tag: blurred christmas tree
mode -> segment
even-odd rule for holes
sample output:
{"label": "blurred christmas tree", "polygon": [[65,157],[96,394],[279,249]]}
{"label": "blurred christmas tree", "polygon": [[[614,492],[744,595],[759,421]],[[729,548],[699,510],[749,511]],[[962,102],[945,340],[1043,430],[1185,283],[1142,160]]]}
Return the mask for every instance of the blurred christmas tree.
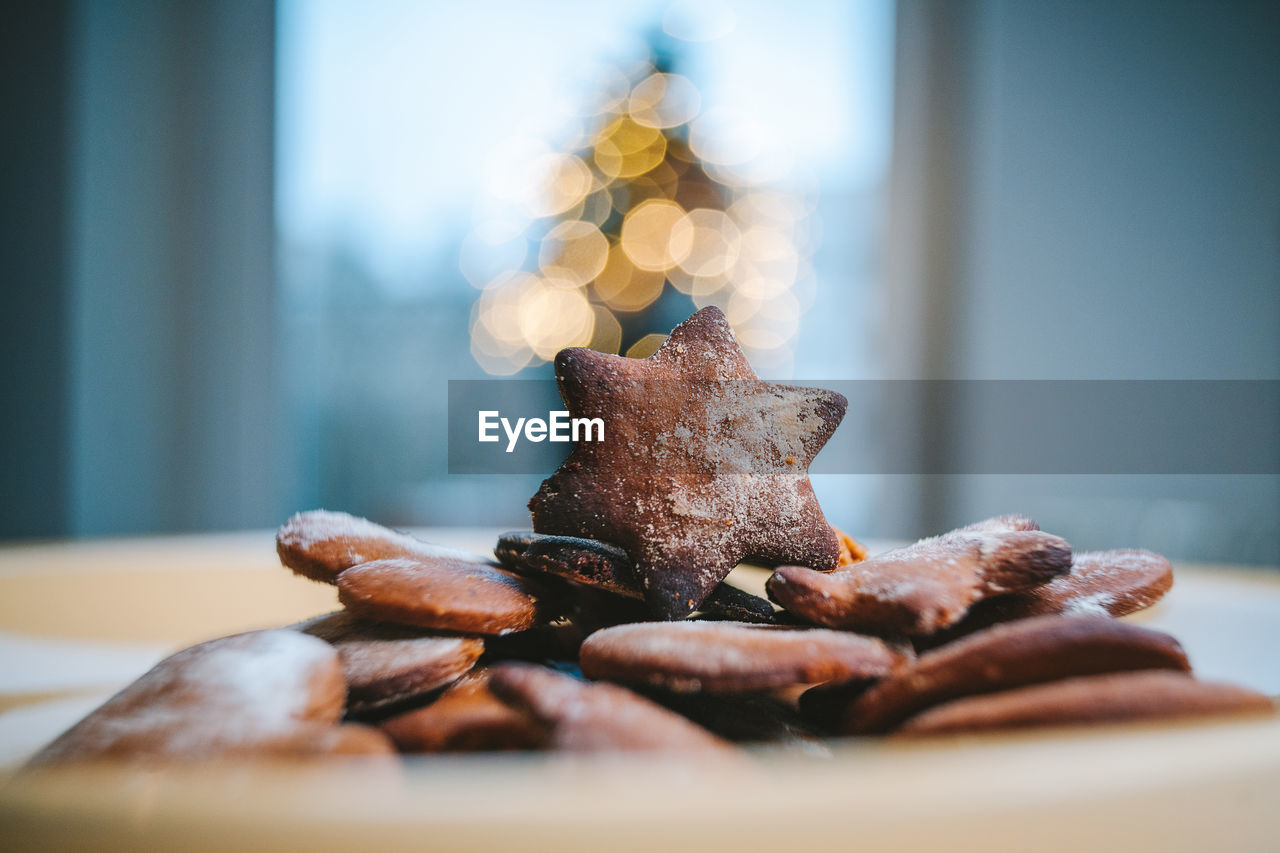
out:
{"label": "blurred christmas tree", "polygon": [[568,153],[543,154],[527,205],[534,219],[527,232],[538,248],[532,260],[476,283],[482,289],[471,318],[472,354],[488,373],[505,375],[551,360],[562,347],[580,346],[637,357],[647,356],[661,344],[665,332],[696,308],[715,303],[725,310],[748,355],[787,354],[803,308],[793,292],[804,259],[799,235],[805,228],[806,210],[795,198],[770,190],[747,169],[750,139],[727,138],[715,121],[702,120],[702,95],[690,79],[675,72],[677,54],[672,41],[659,33],[652,39],[649,60],[631,74],[602,86],[599,106],[587,126],[586,145]]}

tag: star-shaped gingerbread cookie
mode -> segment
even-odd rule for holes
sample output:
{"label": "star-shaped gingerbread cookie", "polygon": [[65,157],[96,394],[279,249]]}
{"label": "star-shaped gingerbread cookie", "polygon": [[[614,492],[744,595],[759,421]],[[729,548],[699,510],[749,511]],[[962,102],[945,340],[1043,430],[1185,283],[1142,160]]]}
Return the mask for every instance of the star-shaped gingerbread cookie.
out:
{"label": "star-shaped gingerbread cookie", "polygon": [[824,517],[808,479],[808,465],[842,420],[848,401],[831,391],[770,384],[758,379],[738,345],[721,310],[709,306],[676,327],[662,347],[647,359],[631,359],[575,347],[561,351],[554,362],[560,393],[572,418],[600,418],[604,425],[604,440],[578,442],[570,456],[529,501],[536,532],[602,540],[625,549],[635,562],[651,611],[665,619],[683,618],[696,609],[737,563],[746,560],[771,565],[796,563],[818,569],[834,569],[840,547]]}

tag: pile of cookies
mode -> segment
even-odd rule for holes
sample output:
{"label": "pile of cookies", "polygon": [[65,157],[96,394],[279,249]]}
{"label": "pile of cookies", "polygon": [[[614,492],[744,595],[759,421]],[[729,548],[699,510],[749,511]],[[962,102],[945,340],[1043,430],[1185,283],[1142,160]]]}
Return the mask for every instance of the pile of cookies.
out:
{"label": "pile of cookies", "polygon": [[[1143,550],[1074,554],[1069,544],[1021,515],[994,518],[876,556],[826,522],[808,481],[807,467],[842,419],[847,402],[829,391],[764,384],[751,371],[719,311],[705,308],[677,328],[659,351],[644,361],[567,349],[555,361],[562,394],[572,416],[604,419],[607,441],[581,444],[530,501],[534,529],[500,536],[492,558],[433,545],[340,512],[314,511],[296,515],[279,528],[276,547],[283,565],[308,579],[336,585],[343,609],[293,626],[214,640],[169,657],[56,740],[33,760],[39,765],[98,759],[155,760],[519,750],[576,751],[654,750],[734,755],[740,744],[769,744],[820,754],[834,735],[889,735],[903,737],[1219,714],[1274,713],[1272,700],[1252,690],[1197,680],[1175,638],[1117,619],[1154,604],[1173,584],[1169,561]],[[743,560],[772,567],[765,600],[725,580]]]}

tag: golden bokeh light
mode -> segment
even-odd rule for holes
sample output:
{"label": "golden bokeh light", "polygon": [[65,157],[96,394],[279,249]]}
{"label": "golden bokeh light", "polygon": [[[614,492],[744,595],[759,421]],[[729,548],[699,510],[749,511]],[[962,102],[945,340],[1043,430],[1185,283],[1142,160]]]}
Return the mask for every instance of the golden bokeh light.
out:
{"label": "golden bokeh light", "polygon": [[[770,148],[770,136],[754,117],[716,106],[704,111],[701,94],[693,81],[654,61],[627,68],[609,66],[590,76],[593,93],[566,104],[559,152],[537,139],[516,136],[494,147],[485,177],[490,196],[476,205],[473,228],[460,247],[459,270],[480,292],[473,308],[470,327],[474,360],[488,373],[507,376],[551,360],[563,347],[582,346],[637,358],[650,356],[664,340],[671,299],[721,307],[749,357],[770,370],[789,370],[802,315],[812,303],[816,281],[809,258],[816,244],[814,211],[805,199],[776,189],[789,163]],[[715,31],[733,18],[725,6],[697,26]],[[672,27],[695,29],[690,6]],[[803,168],[796,166],[787,181],[803,180]]]}
{"label": "golden bokeh light", "polygon": [[667,334],[652,333],[644,336],[631,346],[625,353],[626,357],[640,359],[649,357],[660,348],[667,338]]}
{"label": "golden bokeh light", "polygon": [[789,293],[783,293],[776,297],[761,303],[753,315],[735,326],[735,333],[741,343],[745,346],[761,350],[785,347],[798,330],[801,313],[799,302]]}
{"label": "golden bokeh light", "polygon": [[633,120],[643,126],[664,129],[672,128],[689,122],[697,115],[701,104],[701,97],[696,87],[688,78],[675,74],[657,73],[651,75],[635,86],[630,95],[628,110]]}
{"label": "golden bokeh light", "polygon": [[531,274],[520,272],[508,272],[497,277],[486,285],[477,306],[477,321],[495,341],[514,346],[523,343],[523,334],[520,327],[519,308],[519,296],[537,280]]}
{"label": "golden bokeh light", "polygon": [[741,254],[732,272],[732,276],[738,289],[746,295],[766,299],[776,296],[790,288],[795,281],[800,259],[793,243],[784,233],[761,227],[756,227],[748,230],[742,237]]}
{"label": "golden bokeh light", "polygon": [[666,278],[675,290],[692,297],[696,307],[707,307],[698,303],[699,298],[708,297],[723,290],[731,283],[728,275],[706,276],[691,275],[678,265],[666,271]]}
{"label": "golden bokeh light", "polygon": [[538,278],[520,293],[516,307],[518,326],[525,342],[537,357],[547,361],[551,360],[559,350],[568,347],[587,345],[591,340],[596,314],[581,289],[568,289]]}
{"label": "golden bokeh light", "polygon": [[748,323],[759,313],[764,303],[763,299],[758,296],[747,293],[740,289],[727,289],[727,296],[722,307],[731,326],[736,329]]}
{"label": "golden bokeh light", "polygon": [[[686,214],[676,202],[650,198],[628,212],[622,224],[620,238],[622,248],[635,266],[643,270],[660,271],[669,269],[684,259],[691,247],[688,243],[673,247],[673,231]],[[677,254],[677,249],[682,249],[684,254]]]}
{"label": "golden bokeh light", "polygon": [[722,276],[730,271],[736,263],[741,250],[742,236],[737,226],[725,212],[706,208],[698,208],[691,211],[674,225],[671,236],[673,256],[679,257],[678,265],[685,272],[695,277],[712,278]]}
{"label": "golden bokeh light", "polygon": [[548,154],[540,159],[534,173],[534,178],[525,197],[525,203],[534,217],[546,217],[562,213],[582,201],[592,191],[594,178],[586,164],[577,156],[562,154]]}
{"label": "golden bokeh light", "polygon": [[593,308],[595,315],[595,321],[591,340],[587,345],[590,349],[600,352],[615,354],[620,352],[622,337],[622,327],[613,313],[606,307],[596,304]]}
{"label": "golden bokeh light", "polygon": [[633,178],[648,172],[662,162],[666,153],[667,140],[659,129],[638,124],[629,115],[613,120],[597,137],[593,157],[595,165],[608,178]]}
{"label": "golden bokeh light", "polygon": [[595,191],[586,196],[577,211],[577,215],[571,218],[590,223],[598,227],[603,227],[613,212],[614,202],[609,188],[605,187]]}
{"label": "golden bokeh light", "polygon": [[665,280],[662,271],[644,270],[636,267],[618,244],[610,248],[606,265],[594,282],[593,288],[596,295],[604,304],[615,311],[630,313],[641,311],[656,301],[663,291]]}
{"label": "golden bokeh light", "polygon": [[579,220],[566,220],[554,227],[543,239],[539,254],[539,267],[546,277],[569,282],[571,287],[580,287],[591,281],[604,269],[609,251],[608,240],[595,224]]}

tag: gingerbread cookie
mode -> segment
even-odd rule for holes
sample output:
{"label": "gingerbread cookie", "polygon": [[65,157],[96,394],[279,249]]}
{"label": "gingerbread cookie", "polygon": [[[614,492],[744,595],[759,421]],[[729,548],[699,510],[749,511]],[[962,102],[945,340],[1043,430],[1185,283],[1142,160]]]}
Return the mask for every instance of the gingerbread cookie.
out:
{"label": "gingerbread cookie", "polygon": [[269,630],[236,635],[193,646],[164,660],[51,743],[32,760],[32,766],[95,760],[142,761],[166,760],[185,761],[260,754],[314,754],[318,732],[337,723],[344,706],[346,690],[336,650],[319,639],[289,630]]}
{"label": "gingerbread cookie", "polygon": [[1016,516],[1005,516],[978,523],[826,573],[797,566],[780,566],[767,583],[769,596],[791,613],[822,626],[883,634],[929,635],[958,622],[976,602],[990,597],[1037,587],[1070,570],[1071,547],[1061,538],[1039,531],[1031,520]]}
{"label": "gingerbread cookie", "polygon": [[763,383],[754,375],[720,310],[709,306],[676,327],[661,348],[647,359],[637,360],[576,348],[562,350],[555,359],[556,376],[566,406],[574,418],[601,419],[604,440],[579,442],[568,459],[529,500],[536,532],[594,539],[620,546],[632,559],[652,613],[666,619],[681,618],[696,610],[736,564],[747,558],[765,565],[795,563],[819,569],[834,569],[840,546],[821,512],[809,482],[806,468],[842,420],[847,402],[839,393]]}
{"label": "gingerbread cookie", "polygon": [[489,687],[489,671],[478,670],[465,676],[445,690],[430,704],[383,721],[380,726],[402,752],[417,753],[520,750],[536,748],[548,738],[549,731],[527,713],[511,707],[494,696]]}
{"label": "gingerbread cookie", "polygon": [[579,752],[619,751],[670,751],[685,754],[727,754],[733,749],[729,744],[681,716],[622,687],[603,683],[589,683],[542,667],[525,664],[502,664],[493,669],[490,684],[493,693],[513,707],[528,712],[549,730],[549,735],[544,747],[556,751]]}
{"label": "gingerbread cookie", "polygon": [[338,577],[339,599],[349,611],[365,619],[398,623],[427,629],[483,634],[501,634],[529,629],[550,619],[554,609],[547,591],[530,579],[513,574],[489,563],[450,558],[437,558],[429,560],[398,558],[363,563],[343,571]]}
{"label": "gingerbread cookie", "polygon": [[712,592],[699,608],[698,618],[705,620],[724,620],[763,625],[778,624],[777,612],[769,601],[738,588],[727,582],[721,582]]}
{"label": "gingerbread cookie", "polygon": [[678,694],[664,692],[653,695],[660,703],[686,717],[714,734],[732,742],[770,747],[791,754],[829,758],[831,750],[818,734],[787,704],[764,695],[722,695],[703,693]]}
{"label": "gingerbread cookie", "polygon": [[1201,682],[1186,674],[1164,671],[1142,671],[1088,676],[955,700],[929,709],[907,720],[896,732],[903,736],[918,736],[980,732],[1050,726],[1084,725],[1133,721],[1219,715],[1276,713],[1272,700],[1256,691],[1230,685]]}
{"label": "gingerbread cookie", "polygon": [[682,692],[736,693],[755,692],[797,684],[813,684],[887,675],[902,662],[902,656],[876,638],[822,629],[796,629],[727,622],[657,622],[621,625],[596,632],[585,640],[580,650],[580,665],[585,676]]}
{"label": "gingerbread cookie", "polygon": [[882,679],[878,678],[865,678],[836,683],[811,686],[798,696],[796,702],[798,713],[803,720],[827,732],[835,732],[841,729],[846,714],[851,704]]}
{"label": "gingerbread cookie", "polygon": [[427,543],[347,513],[317,510],[295,514],[277,532],[277,552],[283,564],[300,575],[325,583],[334,583],[338,575],[354,565],[375,560],[394,558],[413,558],[425,560],[448,559],[468,561],[484,561],[481,557],[468,552]]}
{"label": "gingerbread cookie", "polygon": [[293,628],[324,640],[337,648],[349,691],[347,711],[357,714],[433,690],[453,681],[473,667],[484,650],[484,640],[471,637],[425,636],[416,630],[386,623],[374,623],[361,620],[346,611],[338,611],[297,624]]}
{"label": "gingerbread cookie", "polygon": [[332,757],[367,757],[390,758],[397,754],[395,746],[388,736],[376,728],[361,724],[347,723],[339,726],[312,724],[301,727],[292,735],[266,743],[256,748],[253,756],[274,759],[320,759]]}
{"label": "gingerbread cookie", "polygon": [[514,531],[501,535],[494,553],[503,566],[522,573],[549,575],[563,579],[573,584],[629,597],[643,598],[642,588],[633,563],[623,549],[606,543],[580,537],[544,535],[529,531]]}
{"label": "gingerbread cookie", "polygon": [[844,729],[848,734],[869,734],[889,731],[899,722],[923,709],[958,698],[1078,676],[1143,669],[1190,670],[1186,657],[1177,641],[1168,635],[1105,617],[1071,617],[1051,615],[995,626],[928,653],[909,663],[859,697],[847,710]]}
{"label": "gingerbread cookie", "polygon": [[[521,573],[554,576],[578,586],[633,598],[643,598],[643,589],[631,558],[621,548],[598,541],[577,537],[545,535],[532,532],[518,531],[504,534],[500,539],[494,553],[503,565]],[[726,583],[719,583],[698,608],[704,617],[769,624],[775,622],[775,610],[769,602]],[[642,614],[623,620],[615,620],[611,625],[623,621],[642,621]]]}
{"label": "gingerbread cookie", "polygon": [[1166,558],[1150,551],[1135,549],[1120,549],[1079,554],[1074,557],[1071,571],[1040,587],[987,600],[978,605],[952,629],[953,636],[961,636],[995,623],[1047,614],[1123,616],[1153,606],[1173,585],[1172,567]]}

